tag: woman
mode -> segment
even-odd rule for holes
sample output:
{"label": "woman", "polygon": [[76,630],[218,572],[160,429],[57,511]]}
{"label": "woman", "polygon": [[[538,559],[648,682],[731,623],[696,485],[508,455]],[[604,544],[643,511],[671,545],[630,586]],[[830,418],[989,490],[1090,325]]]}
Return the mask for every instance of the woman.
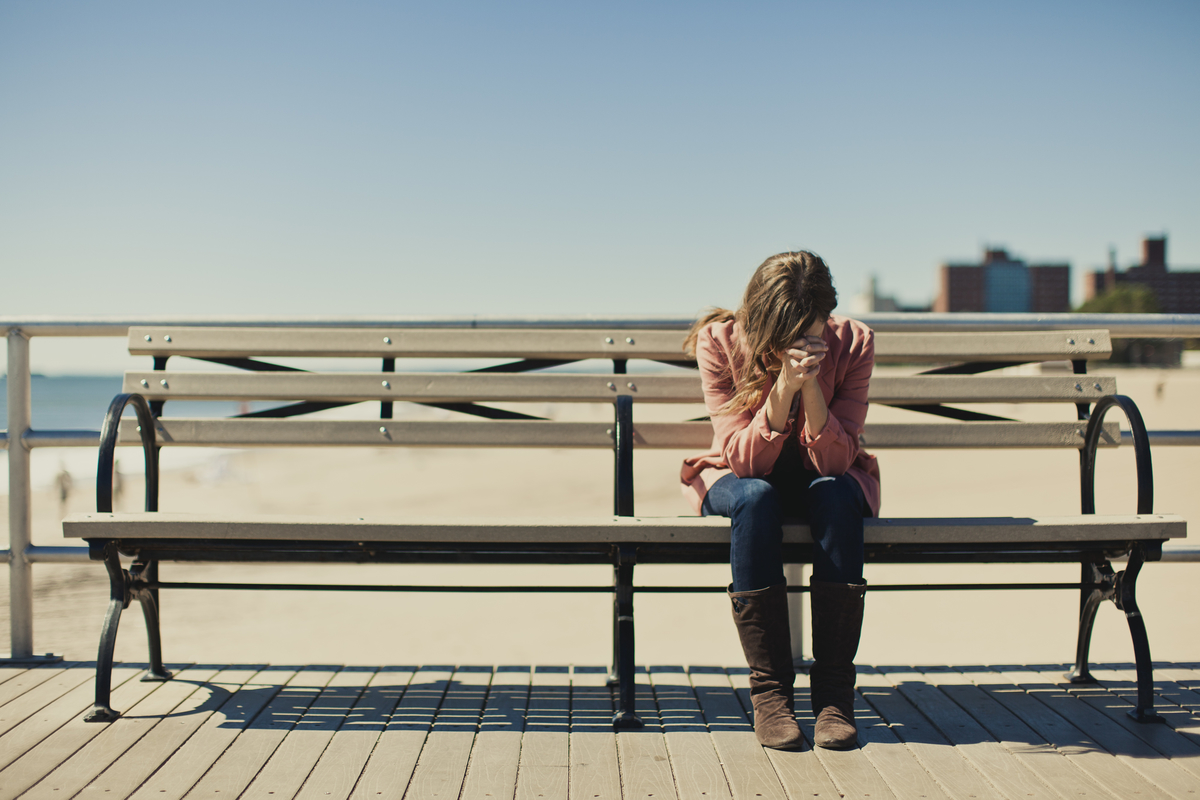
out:
{"label": "woman", "polygon": [[857,745],[853,711],[856,654],[863,615],[863,517],[878,515],[880,488],[877,461],[858,447],[867,411],[867,389],[874,362],[873,332],[860,322],[832,315],[837,299],[828,268],[817,255],[803,251],[782,253],[766,260],[752,276],[738,311],[712,310],[693,326],[684,347],[698,362],[714,433],[711,451],[685,460],[681,474],[684,492],[699,514],[730,516],[732,584],[729,589],[734,619],[750,671],[755,734],[763,746],[784,749],[796,748],[803,742],[794,715],[794,678],[785,581],[782,568],[782,519],[798,516],[809,524],[813,538],[811,698],[816,721],[815,744],[844,750]]}

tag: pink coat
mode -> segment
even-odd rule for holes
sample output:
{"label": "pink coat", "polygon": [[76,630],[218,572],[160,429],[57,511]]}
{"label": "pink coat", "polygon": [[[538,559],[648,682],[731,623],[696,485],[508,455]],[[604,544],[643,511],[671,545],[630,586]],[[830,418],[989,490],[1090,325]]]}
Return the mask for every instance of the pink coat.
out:
{"label": "pink coat", "polygon": [[710,451],[684,460],[681,475],[683,492],[698,515],[706,492],[718,480],[731,472],[739,477],[764,477],[771,472],[787,437],[797,436],[805,467],[824,475],[848,474],[859,482],[873,515],[878,516],[880,505],[880,475],[876,458],[860,449],[859,440],[868,411],[868,386],[874,363],[873,331],[860,322],[839,316],[830,316],[823,337],[829,348],[817,379],[830,411],[825,427],[814,435],[804,424],[802,407],[797,393],[787,425],[782,433],[770,430],[764,407],[772,384],[765,385],[762,396],[754,408],[737,414],[718,415],[718,410],[735,394],[731,376],[743,357],[737,341],[739,329],[734,321],[712,323],[700,331],[696,348],[706,404],[713,426],[713,442]]}

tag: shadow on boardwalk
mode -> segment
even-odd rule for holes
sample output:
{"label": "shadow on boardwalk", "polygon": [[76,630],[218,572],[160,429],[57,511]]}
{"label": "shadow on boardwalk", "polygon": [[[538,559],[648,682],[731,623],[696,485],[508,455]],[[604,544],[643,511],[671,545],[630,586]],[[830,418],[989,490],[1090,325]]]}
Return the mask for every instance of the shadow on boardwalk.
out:
{"label": "shadow on boardwalk", "polygon": [[[122,664],[114,671],[113,704],[124,716],[108,726],[81,721],[91,704],[93,664],[84,662],[0,669],[0,798],[30,797],[171,800],[184,797],[341,798],[728,798],[871,797],[1011,797],[1195,798],[1200,792],[1200,664],[1157,664],[1157,704],[1166,724],[1139,725],[1126,716],[1136,694],[1132,664],[1099,665],[1094,685],[1066,685],[1062,665],[934,666],[864,666],[858,679],[859,750],[768,752],[756,744],[746,711],[749,705],[746,671],[742,668],[654,666],[639,673],[638,710],[646,727],[614,734],[610,726],[613,702],[605,667],[452,666],[448,665],[369,667],[192,664],[172,666],[177,676],[167,683],[142,683],[140,665]],[[806,680],[799,677],[797,714],[811,742]]]}

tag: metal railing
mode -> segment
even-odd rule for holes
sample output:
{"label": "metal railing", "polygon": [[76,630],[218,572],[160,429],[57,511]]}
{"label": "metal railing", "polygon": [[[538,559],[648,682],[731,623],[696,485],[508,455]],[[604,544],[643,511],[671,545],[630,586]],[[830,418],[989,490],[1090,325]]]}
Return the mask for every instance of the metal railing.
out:
{"label": "metal railing", "polygon": [[[402,319],[306,317],[282,318],[148,316],[123,319],[95,317],[53,318],[0,318],[0,328],[7,330],[7,430],[0,433],[0,446],[8,451],[9,483],[9,547],[0,551],[0,562],[9,564],[11,659],[33,661],[33,563],[83,563],[89,560],[87,547],[34,546],[31,541],[31,488],[30,452],[33,447],[99,447],[99,431],[78,430],[32,430],[30,343],[31,337],[126,337],[128,327],[162,325],[213,327],[393,327],[500,328],[514,327],[651,329],[686,330],[693,320],[689,317],[407,318]],[[1109,330],[1114,337],[1145,338],[1200,338],[1200,315],[1090,314],[873,313],[858,317],[877,331],[942,332],[977,331],[1004,331],[1099,328]],[[1200,430],[1149,432],[1153,446],[1200,446]],[[1200,547],[1176,547],[1164,552],[1165,561],[1200,561]]]}

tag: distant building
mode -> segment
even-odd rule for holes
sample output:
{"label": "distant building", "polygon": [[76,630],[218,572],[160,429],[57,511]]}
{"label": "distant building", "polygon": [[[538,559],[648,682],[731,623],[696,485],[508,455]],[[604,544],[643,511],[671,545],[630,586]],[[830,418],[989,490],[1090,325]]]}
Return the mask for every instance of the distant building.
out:
{"label": "distant building", "polygon": [[1064,312],[1070,310],[1070,264],[1030,264],[1010,256],[1006,250],[988,248],[981,263],[949,263],[941,266],[939,292],[932,309],[939,312]]}
{"label": "distant building", "polygon": [[1134,283],[1144,285],[1154,292],[1162,313],[1200,313],[1200,270],[1186,270],[1168,271],[1166,260],[1166,235],[1158,237],[1146,237],[1143,241],[1143,262],[1124,271],[1117,271],[1115,254],[1110,254],[1110,262],[1106,270],[1092,272],[1085,276],[1084,298],[1088,300],[1122,283]]}
{"label": "distant building", "polygon": [[862,292],[852,297],[849,303],[849,311],[851,315],[878,312],[908,312],[929,311],[929,306],[905,306],[900,304],[894,296],[880,294],[878,288],[878,282],[875,275],[870,275]]}

